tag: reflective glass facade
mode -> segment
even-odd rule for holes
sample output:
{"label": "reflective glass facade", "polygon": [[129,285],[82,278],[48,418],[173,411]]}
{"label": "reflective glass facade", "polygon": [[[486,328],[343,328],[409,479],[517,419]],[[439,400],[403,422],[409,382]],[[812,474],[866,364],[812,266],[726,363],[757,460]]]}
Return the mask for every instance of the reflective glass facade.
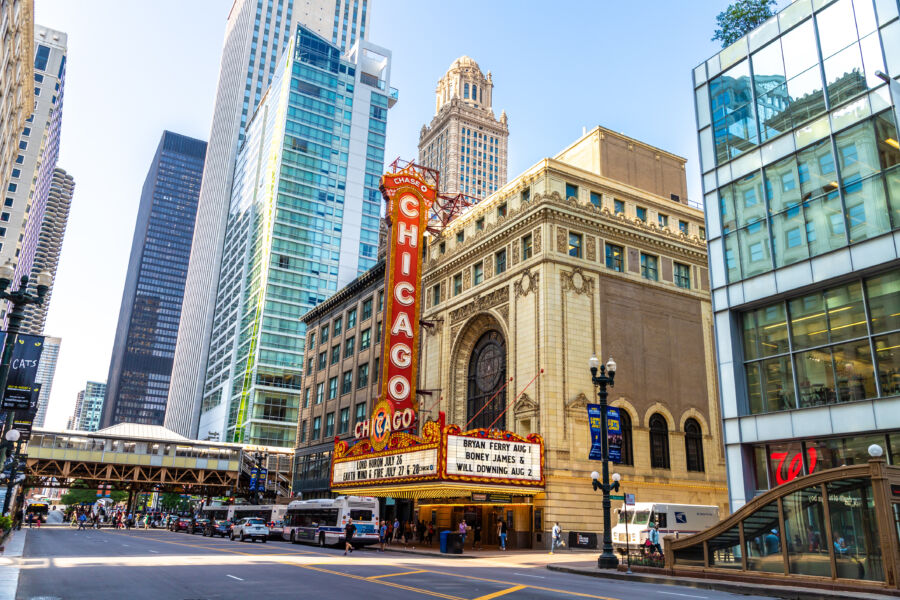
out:
{"label": "reflective glass facade", "polygon": [[188,264],[207,143],[165,130],[143,187],[108,377],[108,401],[104,404],[103,428],[122,422],[163,425]]}
{"label": "reflective glass facade", "polygon": [[787,441],[807,436],[879,431],[887,422],[880,415],[900,408],[900,386],[893,383],[893,345],[900,345],[889,306],[899,301],[900,254],[893,238],[900,234],[900,146],[891,88],[876,72],[900,77],[900,11],[897,0],[797,0],[735,43],[695,68],[693,74],[721,389],[732,506],[737,508],[754,495],[751,442]]}
{"label": "reflective glass facade", "polygon": [[342,55],[340,48],[300,25],[267,93],[246,131],[247,138],[237,158],[200,419],[200,437],[277,446],[294,446],[306,329],[299,317],[337,291],[349,271],[353,276],[376,261],[381,196],[378,188],[383,162],[390,52],[361,40],[356,54]]}

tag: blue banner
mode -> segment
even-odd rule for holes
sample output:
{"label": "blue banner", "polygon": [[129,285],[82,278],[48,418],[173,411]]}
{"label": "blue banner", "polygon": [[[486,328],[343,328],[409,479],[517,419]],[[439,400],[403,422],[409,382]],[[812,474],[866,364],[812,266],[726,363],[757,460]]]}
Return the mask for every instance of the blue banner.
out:
{"label": "blue banner", "polygon": [[249,488],[250,491],[254,491],[257,489],[258,469],[257,467],[251,467],[251,474]]}
{"label": "blue banner", "polygon": [[615,407],[607,407],[607,422],[608,452],[609,460],[615,463],[621,463],[622,435],[620,416],[619,409]]}
{"label": "blue banner", "polygon": [[603,460],[602,449],[602,437],[603,432],[602,421],[602,414],[600,405],[596,404],[588,404],[587,406],[591,439],[591,447],[589,455],[589,460]]}

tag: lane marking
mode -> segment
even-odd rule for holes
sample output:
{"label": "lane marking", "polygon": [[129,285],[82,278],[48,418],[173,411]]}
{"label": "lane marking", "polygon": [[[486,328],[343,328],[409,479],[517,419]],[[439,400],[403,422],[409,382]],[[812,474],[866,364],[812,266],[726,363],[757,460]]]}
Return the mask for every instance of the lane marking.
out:
{"label": "lane marking", "polygon": [[159,553],[159,551],[153,550],[149,550],[149,552],[154,553]]}
{"label": "lane marking", "polygon": [[372,576],[366,578],[373,580],[383,578],[421,573],[426,573],[426,570],[414,570],[412,571],[401,572],[395,573],[391,573]]}
{"label": "lane marking", "polygon": [[284,564],[294,566],[301,568],[349,578],[379,584],[431,596],[442,598],[446,600],[465,600],[463,598],[442,593],[408,586],[378,579],[372,580],[363,576],[340,572],[322,568],[312,565],[304,565],[295,563],[291,563],[280,561]]}
{"label": "lane marking", "polygon": [[[615,598],[585,593],[546,587],[530,585],[529,588],[538,590],[551,592],[555,593],[599,600],[622,600]],[[508,585],[514,582],[491,579],[474,576],[432,570],[428,572],[455,577]]]}
{"label": "lane marking", "polygon": [[546,577],[543,576],[533,575],[522,573],[514,573],[514,575],[523,576],[528,577],[545,579]]}
{"label": "lane marking", "polygon": [[524,589],[529,586],[523,585],[518,585],[506,589],[495,592],[475,598],[474,600],[489,600],[515,592]]}
{"label": "lane marking", "polygon": [[709,597],[704,596],[688,594],[672,592],[659,591],[658,593],[662,594],[680,596],[686,597],[699,598],[704,599]]}
{"label": "lane marking", "polygon": [[243,579],[229,574],[226,576],[239,581],[244,581]]}

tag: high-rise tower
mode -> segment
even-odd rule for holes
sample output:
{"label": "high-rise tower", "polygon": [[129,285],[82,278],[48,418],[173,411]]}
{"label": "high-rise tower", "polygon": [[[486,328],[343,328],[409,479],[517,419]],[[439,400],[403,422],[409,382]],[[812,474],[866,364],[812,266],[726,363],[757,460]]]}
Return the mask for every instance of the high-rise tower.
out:
{"label": "high-rise tower", "polygon": [[163,425],[184,288],[207,144],[200,140],[164,131],[143,187],[110,365],[107,393],[102,422],[104,428],[122,422]]}
{"label": "high-rise tower", "polygon": [[[54,282],[66,228],[75,185],[74,178],[60,167],[54,170],[42,221],[32,268],[33,273],[48,272],[53,276]],[[43,333],[53,289],[52,283],[43,303],[28,305],[25,310],[26,314],[22,327],[23,332],[39,335]]]}
{"label": "high-rise tower", "polygon": [[300,22],[344,51],[358,40],[367,38],[370,0],[235,0],[228,17],[215,104],[186,285],[165,425],[184,436],[195,437],[197,431],[216,295],[235,161],[247,123],[254,113],[271,81],[282,52]]}
{"label": "high-rise tower", "polygon": [[44,341],[43,348],[37,370],[35,380],[41,387],[36,413],[34,420],[34,425],[38,427],[43,427],[45,421],[51,389],[59,354],[61,342],[61,338],[47,336]]}
{"label": "high-rise tower", "polygon": [[507,180],[508,125],[505,110],[497,120],[492,109],[493,82],[491,71],[485,76],[475,61],[466,55],[454,61],[444,76],[439,80],[436,91],[436,113],[431,123],[422,127],[418,148],[420,164],[439,170],[441,175],[441,191],[449,194],[462,193],[480,200],[500,188]]}
{"label": "high-rise tower", "polygon": [[387,114],[394,95],[390,87],[390,51],[361,40],[342,58],[340,48],[300,25],[288,55],[283,58],[265,98],[247,128],[246,141],[237,160],[214,317],[199,428],[199,437],[276,446],[294,445],[304,346],[302,315],[376,263],[381,201],[378,187],[382,171]]}

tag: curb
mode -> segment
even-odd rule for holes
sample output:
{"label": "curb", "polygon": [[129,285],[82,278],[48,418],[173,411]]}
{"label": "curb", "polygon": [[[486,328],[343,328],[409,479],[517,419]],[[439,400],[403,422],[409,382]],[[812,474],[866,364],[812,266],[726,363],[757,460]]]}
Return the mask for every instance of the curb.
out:
{"label": "curb", "polygon": [[[552,571],[598,578],[664,585],[670,585],[725,592],[743,595],[764,595],[791,600],[847,599],[848,592],[813,588],[800,588],[754,584],[735,583],[721,580],[694,579],[656,576],[637,573],[629,575],[623,572],[592,570],[548,564],[546,568]],[[878,600],[896,599],[894,596],[872,593],[855,594],[854,598]]]}
{"label": "curb", "polygon": [[[409,549],[403,549],[386,547],[384,552],[391,552],[399,554],[409,554],[436,557],[437,558],[474,559],[480,557],[476,555],[443,553],[421,550]],[[377,545],[370,545],[368,546],[364,546],[360,549],[379,552]]]}

